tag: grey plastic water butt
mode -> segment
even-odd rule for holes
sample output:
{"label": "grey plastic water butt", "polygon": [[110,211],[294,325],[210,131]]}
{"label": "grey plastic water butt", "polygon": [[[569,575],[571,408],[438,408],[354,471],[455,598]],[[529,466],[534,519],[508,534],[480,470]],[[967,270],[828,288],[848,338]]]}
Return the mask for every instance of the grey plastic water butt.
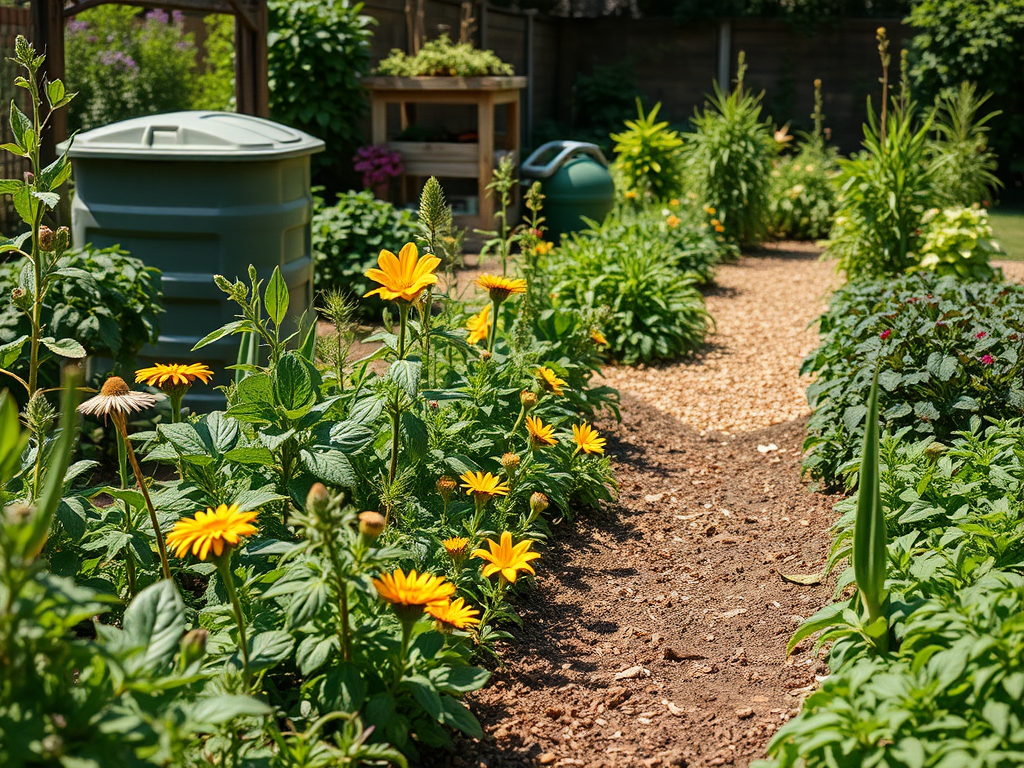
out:
{"label": "grey plastic water butt", "polygon": [[191,349],[205,334],[234,319],[238,306],[227,301],[211,279],[214,274],[245,279],[251,263],[266,280],[279,265],[290,291],[290,313],[297,318],[312,302],[310,155],[325,148],[321,140],[265,119],[231,113],[189,111],[132,119],[102,127],[76,136],[70,154],[74,170],[75,196],[72,205],[73,243],[101,248],[117,244],[142,261],[161,270],[165,313],[160,316],[161,333],[158,344],[144,347],[138,363],[204,361],[216,372],[212,385],[195,387],[186,402],[199,411],[216,407],[224,401],[211,387],[229,382],[232,372],[223,369],[236,361],[239,337],[228,337],[194,354]]}

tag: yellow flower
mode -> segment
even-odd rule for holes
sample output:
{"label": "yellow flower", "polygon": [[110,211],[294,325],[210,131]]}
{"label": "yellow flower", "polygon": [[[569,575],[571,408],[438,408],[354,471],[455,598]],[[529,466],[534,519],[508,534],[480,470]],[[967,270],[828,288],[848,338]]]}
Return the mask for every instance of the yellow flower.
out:
{"label": "yellow flower", "polygon": [[547,241],[542,241],[536,245],[535,250],[536,253],[541,256],[546,255],[551,251],[554,246],[553,242]]}
{"label": "yellow flower", "polygon": [[482,572],[485,579],[498,572],[508,583],[515,583],[519,571],[536,574],[529,562],[540,557],[539,553],[529,551],[533,542],[527,539],[513,546],[511,534],[507,531],[502,533],[499,544],[490,539],[486,540],[489,550],[477,549],[473,551],[472,556],[488,562],[483,567]]}
{"label": "yellow flower", "polygon": [[681,222],[681,219],[673,214],[667,217],[666,220],[667,225],[672,229],[676,228]]}
{"label": "yellow flower", "polygon": [[634,200],[637,196],[637,192],[633,190],[629,190],[624,193],[624,197],[629,200]]}
{"label": "yellow flower", "polygon": [[554,430],[553,426],[544,424],[539,417],[527,416],[526,421],[527,430],[529,434],[532,445],[536,448],[556,445],[558,441],[554,436]]}
{"label": "yellow flower", "polygon": [[606,442],[606,439],[599,436],[599,433],[588,424],[585,423],[581,425],[573,425],[573,439],[577,447],[573,455],[581,451],[587,454],[603,454]]}
{"label": "yellow flower", "polygon": [[475,281],[478,286],[488,291],[491,300],[499,304],[506,300],[511,294],[521,294],[526,292],[527,284],[525,279],[513,279],[487,274],[483,274]]}
{"label": "yellow flower", "polygon": [[190,549],[194,555],[205,561],[212,550],[214,556],[219,557],[229,548],[238,544],[242,537],[247,537],[256,533],[256,528],[250,523],[258,516],[256,511],[241,512],[235,504],[229,506],[222,504],[215,509],[209,508],[205,511],[198,511],[193,518],[183,518],[178,521],[166,539],[168,545],[176,548],[176,557],[185,557]]}
{"label": "yellow flower", "polygon": [[450,601],[428,605],[426,611],[442,625],[442,629],[452,628],[461,630],[473,625],[478,625],[480,621],[479,616],[481,612],[466,604],[462,596]]}
{"label": "yellow flower", "polygon": [[677,207],[680,205],[680,201],[678,199],[674,198],[669,201],[669,206],[672,207]]}
{"label": "yellow flower", "polygon": [[717,233],[721,233],[725,231],[725,229],[723,225],[719,224],[716,224],[714,228]]}
{"label": "yellow flower", "polygon": [[462,486],[467,489],[467,495],[473,495],[478,499],[488,500],[497,495],[506,496],[510,490],[507,482],[501,481],[499,477],[491,474],[491,473],[477,472],[465,472],[459,477],[463,481]]}
{"label": "yellow flower", "polygon": [[710,206],[705,206],[703,209],[706,214],[713,216],[716,214],[716,210],[714,207]]}
{"label": "yellow flower", "polygon": [[460,560],[465,554],[469,543],[469,539],[465,537],[452,537],[442,541],[442,545],[450,557],[454,560]]}
{"label": "yellow flower", "polygon": [[490,320],[491,304],[487,304],[481,311],[470,318],[466,323],[466,327],[470,332],[467,340],[469,344],[474,345],[487,338],[490,330]]}
{"label": "yellow flower", "polygon": [[204,364],[200,363],[186,364],[163,364],[157,363],[151,367],[137,370],[135,382],[159,387],[190,386],[198,379],[207,385],[214,373]]}
{"label": "yellow flower", "polygon": [[378,578],[372,579],[373,585],[382,599],[396,606],[416,607],[420,608],[446,602],[455,591],[455,586],[442,577],[429,574],[417,574],[415,569],[406,574],[399,568],[392,573],[384,573]]}
{"label": "yellow flower", "polygon": [[565,393],[563,387],[567,385],[567,382],[559,378],[551,369],[542,366],[537,368],[536,373],[536,377],[544,389],[556,395],[562,396]]}
{"label": "yellow flower", "polygon": [[364,275],[370,279],[381,284],[380,288],[369,291],[365,296],[378,295],[385,300],[401,300],[412,303],[416,301],[426,288],[437,283],[438,279],[434,271],[440,263],[440,259],[429,254],[419,259],[416,245],[408,242],[401,250],[398,257],[388,250],[381,250],[378,259],[378,268],[370,268]]}
{"label": "yellow flower", "polygon": [[720,226],[720,222],[717,218],[712,218],[710,222],[713,227],[715,227]]}
{"label": "yellow flower", "polygon": [[598,346],[607,346],[608,342],[606,338],[602,332],[598,329],[592,329],[590,335],[591,340],[595,342]]}

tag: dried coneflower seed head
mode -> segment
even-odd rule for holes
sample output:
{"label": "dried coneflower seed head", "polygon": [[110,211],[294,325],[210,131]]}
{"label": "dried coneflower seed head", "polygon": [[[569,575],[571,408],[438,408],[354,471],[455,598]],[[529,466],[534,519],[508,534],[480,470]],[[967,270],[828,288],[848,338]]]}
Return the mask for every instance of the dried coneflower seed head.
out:
{"label": "dried coneflower seed head", "polygon": [[39,248],[43,251],[48,252],[54,250],[54,232],[49,227],[41,226],[38,233]]}
{"label": "dried coneflower seed head", "polygon": [[523,390],[520,394],[521,405],[528,411],[537,405],[538,399],[536,393],[530,390]]}
{"label": "dried coneflower seed head", "polygon": [[323,483],[318,482],[313,484],[308,493],[306,501],[306,511],[310,513],[317,514],[323,513],[327,508],[330,502],[330,495]]}
{"label": "dried coneflower seed head", "polygon": [[359,530],[362,535],[370,539],[375,539],[383,533],[385,526],[385,517],[378,512],[374,511],[361,512],[358,517],[359,523]]}
{"label": "dried coneflower seed head", "polygon": [[549,498],[543,492],[534,492],[530,498],[530,507],[533,514],[538,515],[544,512],[548,507],[550,503]]}
{"label": "dried coneflower seed head", "polygon": [[514,453],[509,452],[502,455],[501,461],[502,467],[509,473],[513,472],[520,466],[520,456]]}
{"label": "dried coneflower seed head", "polygon": [[444,476],[437,480],[436,485],[436,490],[442,497],[447,504],[452,494],[457,489],[457,483],[452,477]]}
{"label": "dried coneflower seed head", "polygon": [[126,395],[130,393],[131,391],[127,384],[120,377],[112,376],[106,380],[101,389],[100,394],[106,397]]}
{"label": "dried coneflower seed head", "polygon": [[158,398],[147,393],[134,391],[119,377],[111,376],[104,383],[99,394],[87,400],[78,406],[78,412],[84,414],[98,416],[121,418],[130,413],[134,413],[153,406]]}

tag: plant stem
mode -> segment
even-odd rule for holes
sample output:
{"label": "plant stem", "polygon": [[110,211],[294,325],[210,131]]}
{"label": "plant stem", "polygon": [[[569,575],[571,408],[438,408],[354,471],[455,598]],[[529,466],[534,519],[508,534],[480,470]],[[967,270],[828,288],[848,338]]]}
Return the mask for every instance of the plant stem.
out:
{"label": "plant stem", "polygon": [[398,346],[398,359],[405,359],[405,343],[410,305],[409,303],[399,300],[398,305],[400,316],[399,343]]}
{"label": "plant stem", "polygon": [[244,617],[234,583],[234,579],[230,567],[230,561],[231,549],[228,549],[223,555],[216,559],[217,568],[232,606],[239,633],[239,647],[243,663],[243,674],[247,685],[249,678],[249,654],[247,642]]}
{"label": "plant stem", "polygon": [[184,393],[171,393],[169,397],[171,405],[171,423],[180,423],[181,419],[181,404]]}
{"label": "plant stem", "polygon": [[323,533],[325,545],[333,568],[339,599],[341,614],[341,621],[340,638],[342,647],[343,661],[349,661],[351,657],[351,648],[349,614],[347,587],[336,551],[333,530],[325,530]]}
{"label": "plant stem", "polygon": [[113,414],[111,418],[123,438],[128,458],[145,501],[157,543],[164,579],[171,580],[171,574],[163,535],[160,528],[155,509],[151,500],[145,480],[136,458],[133,448],[128,438],[125,416],[121,414]]}
{"label": "plant stem", "polygon": [[490,337],[488,341],[488,351],[492,353],[494,349],[496,338],[498,317],[498,313],[500,305],[500,301],[492,298],[491,327]]}
{"label": "plant stem", "polygon": [[400,412],[398,408],[394,408],[392,414],[392,444],[391,457],[389,471],[389,483],[393,483],[396,478],[398,457],[400,446]]}

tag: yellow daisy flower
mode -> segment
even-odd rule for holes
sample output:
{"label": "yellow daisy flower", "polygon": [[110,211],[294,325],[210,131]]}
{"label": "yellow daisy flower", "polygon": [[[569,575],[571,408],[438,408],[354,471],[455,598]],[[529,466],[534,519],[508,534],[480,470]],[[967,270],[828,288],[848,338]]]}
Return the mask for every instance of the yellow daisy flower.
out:
{"label": "yellow daisy flower", "polygon": [[483,274],[476,279],[476,284],[488,292],[492,301],[499,304],[506,300],[510,295],[526,293],[527,283],[525,279],[514,279],[488,274]]}
{"label": "yellow daisy flower", "polygon": [[257,516],[257,511],[240,512],[237,505],[229,506],[222,504],[215,509],[209,508],[205,511],[198,511],[193,518],[181,518],[167,537],[167,544],[176,549],[175,553],[176,557],[185,557],[190,550],[201,560],[206,560],[212,551],[214,557],[220,557],[227,549],[238,544],[242,538],[255,534],[257,530],[251,523]]}
{"label": "yellow daisy flower", "polygon": [[573,455],[581,451],[587,454],[603,454],[605,449],[606,439],[599,436],[599,433],[588,424],[585,423],[581,425],[573,425],[573,439],[577,447]]}
{"label": "yellow daisy flower", "polygon": [[506,496],[510,490],[507,482],[501,481],[499,477],[491,474],[492,473],[476,472],[467,472],[461,475],[462,487],[467,488],[467,495],[473,495],[478,499],[484,498],[488,500],[497,495]]}
{"label": "yellow daisy flower", "polygon": [[554,436],[554,430],[553,426],[543,424],[540,418],[531,416],[526,416],[526,424],[532,446],[536,448],[556,445],[558,441]]}
{"label": "yellow daisy flower", "polygon": [[535,250],[536,253],[541,256],[546,255],[551,251],[554,246],[553,242],[547,241],[542,241],[536,245]]}
{"label": "yellow daisy flower", "polygon": [[529,551],[533,541],[526,539],[513,546],[511,534],[505,530],[500,537],[500,544],[490,539],[486,540],[489,550],[477,549],[473,551],[472,556],[484,560],[487,564],[483,566],[482,572],[485,579],[498,572],[508,583],[515,583],[519,571],[535,574],[534,569],[529,562],[540,557],[539,553]]}
{"label": "yellow daisy flower", "polygon": [[716,210],[714,207],[710,206],[705,206],[703,209],[706,214],[713,216],[716,214]]}
{"label": "yellow daisy flower", "polygon": [[563,395],[564,391],[563,387],[567,386],[567,382],[559,378],[551,369],[542,366],[537,368],[536,373],[536,377],[544,389],[556,395]]}
{"label": "yellow daisy flower", "polygon": [[681,219],[673,214],[674,215],[669,215],[666,219],[666,223],[671,230],[678,227],[681,222]]}
{"label": "yellow daisy flower", "polygon": [[426,611],[440,624],[442,629],[456,629],[463,630],[470,626],[480,624],[480,611],[466,605],[462,596],[450,601],[428,605]]}
{"label": "yellow daisy flower", "polygon": [[186,364],[165,364],[157,363],[150,367],[137,370],[135,383],[144,383],[149,386],[164,388],[180,386],[190,386],[198,379],[207,385],[214,374],[205,364],[200,363]]}
{"label": "yellow daisy flower", "polygon": [[482,341],[487,339],[490,331],[490,316],[492,305],[487,303],[480,312],[472,316],[466,323],[466,327],[470,332],[467,340],[469,344],[474,345]]}
{"label": "yellow daisy flower", "polygon": [[602,332],[598,329],[593,329],[590,334],[590,339],[600,346],[607,346],[608,342],[606,338]]}
{"label": "yellow daisy flower", "polygon": [[629,190],[624,193],[624,197],[629,200],[634,200],[637,196],[637,192],[633,190]]}
{"label": "yellow daisy flower", "polygon": [[379,268],[370,268],[364,275],[382,286],[368,292],[364,296],[378,295],[385,300],[399,300],[414,303],[426,288],[437,283],[438,278],[434,271],[440,263],[440,259],[431,255],[426,255],[422,258],[418,258],[418,249],[414,243],[407,243],[401,250],[397,258],[391,251],[381,250],[378,259]]}
{"label": "yellow daisy flower", "polygon": [[442,577],[429,574],[417,574],[415,569],[406,574],[399,568],[392,573],[384,573],[378,578],[372,579],[373,585],[382,599],[395,606],[416,607],[421,608],[435,604],[445,603],[455,591],[455,586]]}
{"label": "yellow daisy flower", "polygon": [[451,537],[442,541],[442,545],[449,556],[454,560],[459,560],[465,556],[469,543],[469,539],[465,537]]}

